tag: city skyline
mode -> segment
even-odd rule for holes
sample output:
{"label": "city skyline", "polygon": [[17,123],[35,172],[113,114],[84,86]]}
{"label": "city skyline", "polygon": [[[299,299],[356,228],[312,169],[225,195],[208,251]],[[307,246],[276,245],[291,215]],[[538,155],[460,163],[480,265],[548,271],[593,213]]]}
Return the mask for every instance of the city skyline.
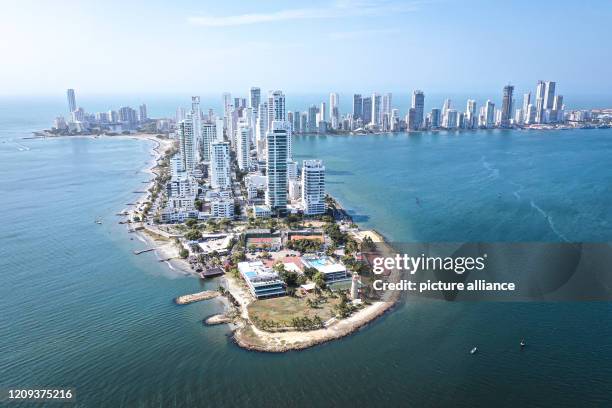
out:
{"label": "city skyline", "polygon": [[[520,1],[491,8],[485,1],[473,1],[468,4],[447,0],[405,2],[377,0],[303,4],[282,2],[260,4],[196,2],[186,1],[165,5],[138,2],[119,5],[123,13],[115,13],[117,2],[100,9],[88,2],[51,4],[33,1],[6,7],[0,20],[0,34],[11,39],[0,46],[4,54],[14,57],[0,69],[0,94],[54,93],[58,85],[88,93],[106,93],[223,92],[222,83],[231,84],[230,91],[249,88],[254,77],[261,89],[282,89],[287,92],[350,92],[360,84],[367,84],[366,93],[376,90],[424,89],[426,93],[449,92],[489,92],[501,83],[512,83],[518,91],[532,87],[532,78],[553,78],[564,84],[564,93],[604,93],[610,85],[601,81],[606,75],[606,54],[596,39],[606,37],[609,30],[605,23],[612,13],[609,2],[590,2],[569,13],[564,1],[531,3]],[[244,75],[245,67],[240,61],[249,61],[248,78]],[[189,65],[175,64],[191,55]],[[521,21],[521,29],[507,29],[515,23]],[[386,54],[390,64],[379,63]],[[588,31],[579,27],[588,21]],[[537,46],[539,39],[547,46]],[[277,64],[279,58],[288,62]],[[51,30],[54,36],[44,36]]]}

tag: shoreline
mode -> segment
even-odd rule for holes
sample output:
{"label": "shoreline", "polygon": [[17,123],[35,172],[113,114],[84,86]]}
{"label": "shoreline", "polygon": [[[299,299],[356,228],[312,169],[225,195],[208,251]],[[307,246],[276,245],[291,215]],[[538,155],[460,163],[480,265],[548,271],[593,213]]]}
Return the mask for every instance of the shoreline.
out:
{"label": "shoreline", "polygon": [[[258,328],[249,320],[248,307],[254,300],[246,289],[226,273],[219,281],[239,304],[236,308],[226,296],[221,296],[224,300],[225,315],[237,308],[238,313],[226,322],[218,322],[228,324],[235,344],[243,349],[262,352],[279,353],[302,350],[348,336],[367,326],[392,309],[397,303],[399,297],[371,303],[343,319],[332,318],[326,323],[324,328],[306,331],[297,331],[269,332]],[[154,249],[159,262],[164,262],[171,271],[180,271],[184,276],[198,277],[187,261],[180,258],[178,249],[172,240],[155,234],[144,226],[142,222],[133,222],[126,223],[128,231],[136,235],[138,239]],[[146,140],[155,142],[150,151],[154,159],[141,171],[157,176],[155,169],[160,161],[174,144],[173,140],[156,138],[149,134],[138,133],[127,135],[60,135],[38,136],[33,139],[82,137],[94,139],[101,138],[108,138]],[[133,220],[141,205],[149,200],[150,189],[155,186],[155,177],[147,183],[146,190],[123,215],[124,220]],[[358,237],[368,236],[373,237],[375,242],[386,243],[384,235],[374,229],[364,230],[358,227]],[[337,211],[341,212],[353,223],[348,212],[335,197],[330,195]]]}

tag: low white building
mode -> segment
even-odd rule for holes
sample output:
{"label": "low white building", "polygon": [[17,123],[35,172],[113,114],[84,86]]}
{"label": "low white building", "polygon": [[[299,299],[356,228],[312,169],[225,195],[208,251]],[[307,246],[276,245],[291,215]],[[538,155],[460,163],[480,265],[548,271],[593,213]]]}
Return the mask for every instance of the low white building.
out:
{"label": "low white building", "polygon": [[252,208],[253,212],[253,216],[256,218],[267,218],[271,217],[272,213],[272,212],[269,206],[265,205],[253,205]]}
{"label": "low white building", "polygon": [[220,198],[218,199],[214,199],[211,203],[211,218],[234,218],[235,204],[233,199]]}

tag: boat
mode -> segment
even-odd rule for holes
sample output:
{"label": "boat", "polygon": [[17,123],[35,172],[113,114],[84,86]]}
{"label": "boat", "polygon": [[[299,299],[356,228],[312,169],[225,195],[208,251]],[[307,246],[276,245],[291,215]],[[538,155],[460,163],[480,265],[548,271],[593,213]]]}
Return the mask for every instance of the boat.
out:
{"label": "boat", "polygon": [[478,348],[476,347],[475,347],[471,349],[470,354],[476,354],[478,352]]}
{"label": "boat", "polygon": [[524,339],[522,339],[520,343],[521,348],[522,348],[526,346],[526,343]]}
{"label": "boat", "polygon": [[103,222],[99,219],[98,218],[95,222],[96,224],[101,225],[102,223]]}

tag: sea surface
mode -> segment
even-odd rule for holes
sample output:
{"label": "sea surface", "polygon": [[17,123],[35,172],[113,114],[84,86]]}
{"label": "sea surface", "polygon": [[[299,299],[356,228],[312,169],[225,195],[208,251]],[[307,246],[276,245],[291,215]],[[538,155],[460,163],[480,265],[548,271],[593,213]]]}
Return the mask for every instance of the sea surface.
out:
{"label": "sea surface", "polygon": [[[220,299],[180,307],[171,302],[175,296],[218,287],[218,281],[201,282],[159,262],[154,252],[135,256],[131,251],[147,247],[118,223],[115,213],[122,211],[151,176],[143,171],[151,162],[151,143],[132,139],[82,138],[26,140],[32,130],[44,129],[65,106],[62,100],[0,100],[0,387],[76,387],[76,407],[305,406],[510,407],[521,406],[612,406],[612,304],[605,302],[544,303],[487,303],[406,302],[352,336],[303,351],[276,355],[244,351],[233,344],[227,326],[204,327],[201,320],[224,309]],[[393,241],[577,241],[610,242],[612,238],[612,130],[571,130],[563,131],[497,131],[420,133],[364,136],[299,136],[293,141],[296,159],[319,158],[326,162],[328,191],[340,200],[360,225],[376,229]],[[150,106],[150,111],[173,113],[167,105]],[[521,352],[518,341],[524,337],[529,345]],[[481,352],[473,356],[468,351],[477,344]]]}

